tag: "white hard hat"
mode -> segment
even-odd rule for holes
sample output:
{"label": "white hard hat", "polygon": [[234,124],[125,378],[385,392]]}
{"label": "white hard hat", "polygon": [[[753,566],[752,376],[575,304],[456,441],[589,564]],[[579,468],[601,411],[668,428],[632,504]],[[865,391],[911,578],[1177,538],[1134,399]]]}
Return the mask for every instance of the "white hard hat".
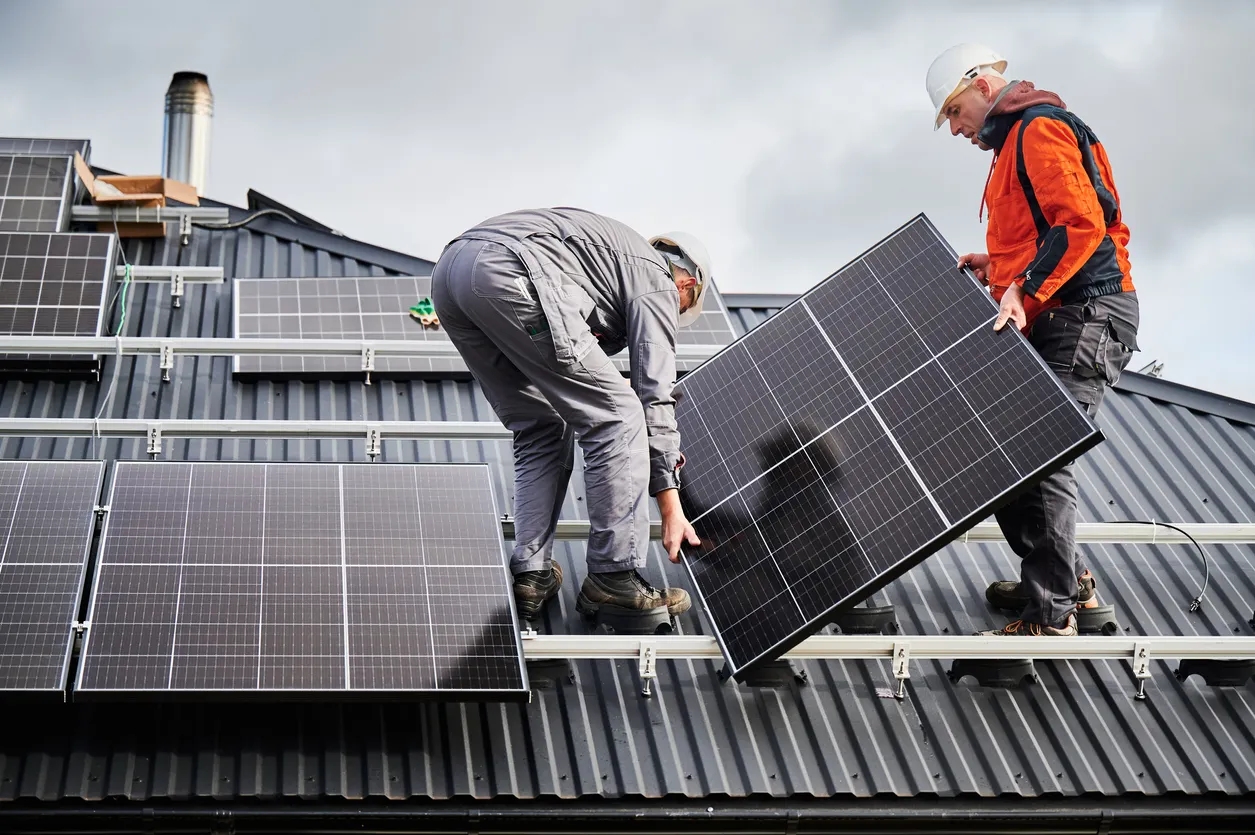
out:
{"label": "white hard hat", "polygon": [[984,75],[1001,76],[1007,65],[1007,61],[991,49],[983,45],[962,43],[951,47],[940,54],[932,63],[927,73],[926,86],[936,111],[935,129],[939,128],[944,120],[942,112],[950,99],[969,86],[976,77]]}
{"label": "white hard hat", "polygon": [[[649,243],[663,254],[670,261],[679,265],[693,276],[696,280],[694,305],[679,315],[679,326],[689,326],[697,320],[702,310],[705,294],[711,275],[711,259],[704,245],[693,236],[683,232],[671,232],[650,238]],[[679,250],[674,252],[668,249]]]}

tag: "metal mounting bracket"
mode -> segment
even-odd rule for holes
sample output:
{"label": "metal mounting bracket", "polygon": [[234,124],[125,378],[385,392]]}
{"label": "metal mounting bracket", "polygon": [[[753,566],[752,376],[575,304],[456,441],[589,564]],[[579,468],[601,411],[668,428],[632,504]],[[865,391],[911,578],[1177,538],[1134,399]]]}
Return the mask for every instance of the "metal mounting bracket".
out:
{"label": "metal mounting bracket", "polygon": [[1134,698],[1139,701],[1143,701],[1147,698],[1144,691],[1145,681],[1151,677],[1150,666],[1150,654],[1149,649],[1144,643],[1135,643],[1132,661],[1133,673],[1138,683],[1138,688]]}
{"label": "metal mounting bracket", "polygon": [[365,385],[371,385],[371,374],[375,369],[375,348],[366,346],[362,348],[361,354],[362,364],[362,370],[366,372]]}
{"label": "metal mounting bracket", "polygon": [[162,382],[171,382],[171,372],[174,366],[175,353],[172,345],[167,344],[163,344],[160,349],[160,368],[162,372]]}
{"label": "metal mounting bracket", "polygon": [[657,678],[656,667],[656,648],[651,642],[641,641],[638,659],[640,677],[642,681],[641,697],[652,698],[651,688],[653,680]]}
{"label": "metal mounting bracket", "polygon": [[75,621],[72,625],[73,632],[82,633],[87,631],[91,625],[90,621]]}
{"label": "metal mounting bracket", "polygon": [[161,426],[158,424],[150,424],[147,430],[147,453],[155,458],[161,453],[162,445],[162,437]]}
{"label": "metal mounting bracket", "polygon": [[106,505],[98,505],[93,508],[93,510],[98,520],[107,515],[110,510],[110,506]]}
{"label": "metal mounting bracket", "polygon": [[185,279],[183,273],[177,270],[171,273],[171,288],[172,306],[175,308],[181,308],[181,299],[184,293],[184,285]]}
{"label": "metal mounting bracket", "polygon": [[366,434],[366,454],[372,461],[381,454],[382,434],[382,430],[376,426],[368,426]]}
{"label": "metal mounting bracket", "polygon": [[179,218],[179,232],[181,245],[185,247],[189,245],[192,232],[192,220],[190,215],[186,214],[181,214]]}
{"label": "metal mounting bracket", "polygon": [[905,684],[910,677],[909,664],[910,651],[908,642],[895,642],[893,646],[893,673],[898,685],[895,697],[900,700],[905,699]]}

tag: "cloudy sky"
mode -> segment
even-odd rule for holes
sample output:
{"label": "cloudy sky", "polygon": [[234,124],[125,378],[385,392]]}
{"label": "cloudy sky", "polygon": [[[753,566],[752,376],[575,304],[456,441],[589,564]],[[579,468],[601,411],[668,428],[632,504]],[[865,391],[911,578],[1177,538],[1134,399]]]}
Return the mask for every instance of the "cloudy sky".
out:
{"label": "cloudy sky", "polygon": [[731,292],[801,292],[919,211],[926,212],[960,251],[984,248],[977,214],[989,157],[932,126],[923,76],[936,53],[958,41],[986,42],[1009,59],[1008,74],[1057,91],[1106,143],[1132,234],[1131,253],[1143,311],[1142,350],[1132,368],[1161,359],[1167,378],[1255,401],[1255,2],[928,2],[544,2],[144,2],[76,3],[6,0],[0,8],[0,134],[88,137],[96,164],[128,173],[156,173],[160,167],[163,94],[173,71],[207,72],[216,100],[208,196],[240,205],[252,187],[354,237],[433,259],[454,235],[484,217],[526,206],[577,205],[617,217],[645,233],[681,227],[708,242],[720,287]]}

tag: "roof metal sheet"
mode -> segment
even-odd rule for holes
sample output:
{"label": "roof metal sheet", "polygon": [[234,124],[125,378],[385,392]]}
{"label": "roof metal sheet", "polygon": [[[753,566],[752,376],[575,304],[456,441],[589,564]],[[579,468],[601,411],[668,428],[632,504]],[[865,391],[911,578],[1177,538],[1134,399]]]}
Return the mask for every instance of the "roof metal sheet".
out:
{"label": "roof metal sheet", "polygon": [[[642,699],[633,662],[577,662],[525,704],[25,705],[0,737],[0,799],[462,798],[699,797],[854,798],[1242,794],[1255,788],[1255,685],[1226,689],[1173,679],[1171,660],[1156,658],[1147,702],[1134,701],[1135,680],[1123,662],[1039,662],[1039,683],[1007,691],[951,683],[941,662],[915,663],[905,701],[887,698],[893,678],[888,662],[805,662],[808,683],[758,690],[721,683],[712,662],[661,661],[653,699]],[[1099,419],[1109,439],[1079,463],[1083,520],[1136,518],[1199,522],[1255,522],[1255,426],[1130,390],[1113,392]],[[233,382],[228,358],[180,360],[170,383],[163,384],[156,358],[125,358],[120,368],[111,417],[492,420],[492,411],[475,385],[465,382]],[[238,276],[358,275],[423,269],[431,263],[391,253],[369,261],[370,248],[326,235],[314,246],[271,217],[264,230],[197,231],[187,250],[176,239],[126,244],[136,263],[223,265],[227,284],[189,286],[177,311],[163,285],[136,285],[127,324],[130,335],[230,336],[230,280]],[[1200,614],[1185,611],[1201,577],[1195,555],[1185,547],[1098,545],[1086,547],[1104,596],[1117,604],[1121,623],[1135,633],[1201,635],[1246,632],[1255,596],[1255,548],[1243,545],[1206,545],[1212,564],[1211,586]],[[1002,545],[958,544],[929,559],[876,597],[895,604],[903,634],[972,632],[997,620],[982,602],[986,583],[1016,574],[1016,560]],[[362,441],[264,441],[228,439],[167,442],[166,458],[193,460],[365,460]],[[97,413],[105,386],[81,382],[9,382],[0,387],[0,416],[81,417]],[[488,461],[504,500],[512,493],[510,451],[500,442],[386,441],[385,461]],[[573,606],[583,546],[561,542],[555,551],[570,577],[545,626],[552,631],[584,629]],[[44,439],[0,440],[0,458],[72,458],[91,455],[90,440]],[[143,458],[142,441],[110,440],[100,446],[108,457]],[[585,518],[582,482],[576,477],[563,512],[567,518]],[[655,579],[684,580],[655,547],[648,570]],[[749,329],[773,309],[734,307],[734,323]],[[683,632],[706,628],[695,611],[681,619]]]}

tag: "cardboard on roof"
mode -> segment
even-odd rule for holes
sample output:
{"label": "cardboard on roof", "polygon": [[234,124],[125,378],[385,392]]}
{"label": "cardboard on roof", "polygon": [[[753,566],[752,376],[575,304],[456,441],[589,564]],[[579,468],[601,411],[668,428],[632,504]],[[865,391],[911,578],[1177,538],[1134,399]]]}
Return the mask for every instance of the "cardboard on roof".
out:
{"label": "cardboard on roof", "polygon": [[[159,176],[142,176],[104,175],[97,177],[77,150],[74,155],[74,165],[77,174],[95,204],[104,206],[121,205],[148,208],[166,206],[167,199],[194,206],[200,205],[196,189],[190,184]],[[119,237],[163,237],[166,233],[166,223],[130,223],[120,222],[115,225]],[[97,223],[97,230],[103,232],[114,232],[115,224],[111,221]]]}

